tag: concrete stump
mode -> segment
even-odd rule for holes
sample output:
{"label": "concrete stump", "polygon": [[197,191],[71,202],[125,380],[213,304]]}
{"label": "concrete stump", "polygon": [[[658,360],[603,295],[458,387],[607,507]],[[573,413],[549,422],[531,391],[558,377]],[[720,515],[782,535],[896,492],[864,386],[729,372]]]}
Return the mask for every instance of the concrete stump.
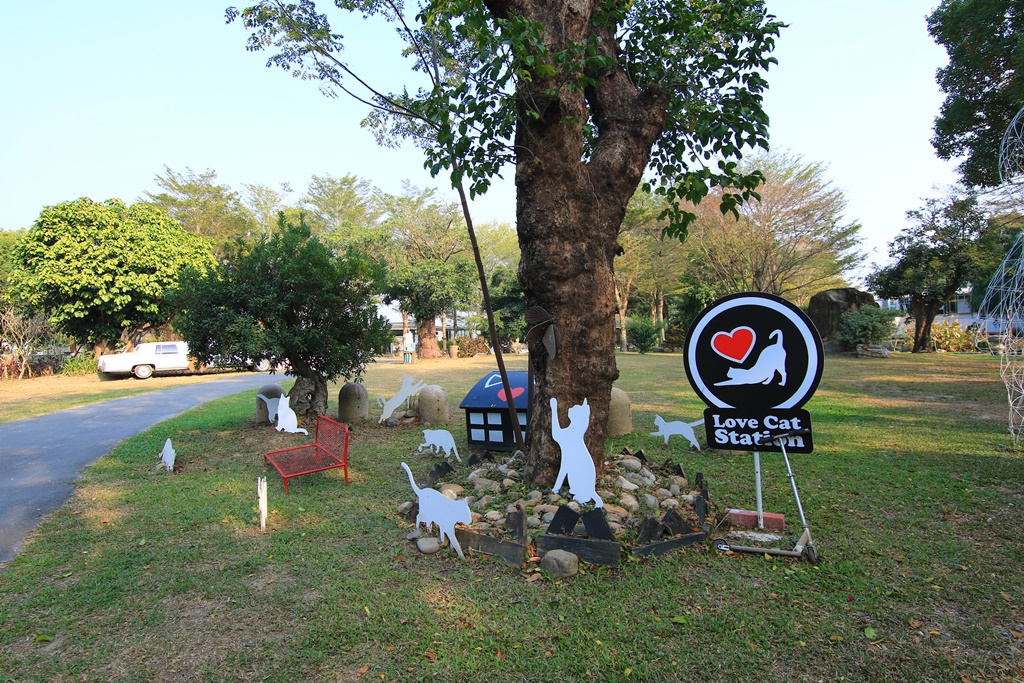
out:
{"label": "concrete stump", "polygon": [[420,422],[433,425],[449,423],[449,406],[447,393],[440,385],[429,385],[422,388],[419,393],[417,408]]}
{"label": "concrete stump", "polygon": [[631,408],[630,402],[627,394],[622,390],[616,387],[612,388],[606,432],[607,437],[614,437],[630,433],[633,431]]}
{"label": "concrete stump", "polygon": [[268,384],[260,388],[257,393],[256,404],[256,418],[258,422],[272,422],[269,417],[268,407],[266,402],[259,398],[260,395],[270,399],[278,399],[285,395],[283,388],[277,384]]}
{"label": "concrete stump", "polygon": [[369,416],[369,398],[367,390],[363,384],[350,381],[339,390],[338,399],[338,422],[349,424],[367,420]]}

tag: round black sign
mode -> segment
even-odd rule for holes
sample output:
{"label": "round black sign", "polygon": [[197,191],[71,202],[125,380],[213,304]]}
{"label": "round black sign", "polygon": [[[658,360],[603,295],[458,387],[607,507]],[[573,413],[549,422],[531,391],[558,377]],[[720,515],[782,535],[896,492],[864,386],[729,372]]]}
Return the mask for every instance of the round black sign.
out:
{"label": "round black sign", "polygon": [[689,380],[695,391],[708,406],[725,409],[739,409],[751,414],[765,413],[774,409],[791,409],[800,407],[812,396],[821,378],[823,367],[823,352],[820,338],[813,324],[801,310],[782,298],[764,293],[739,293],[719,299],[699,314],[688,332],[685,344],[684,365]]}

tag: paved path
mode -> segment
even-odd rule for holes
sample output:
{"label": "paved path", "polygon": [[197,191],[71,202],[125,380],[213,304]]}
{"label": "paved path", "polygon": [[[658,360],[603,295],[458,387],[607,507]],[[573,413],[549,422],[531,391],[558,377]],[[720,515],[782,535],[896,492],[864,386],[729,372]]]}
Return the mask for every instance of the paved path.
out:
{"label": "paved path", "polygon": [[119,442],[197,405],[213,399],[280,381],[284,376],[264,373],[243,373],[212,381],[176,387],[108,401],[0,425],[0,564],[9,561],[19,552],[28,534],[38,523],[42,516],[62,506],[72,495],[74,488],[71,482],[78,477],[78,471],[107,453]]}

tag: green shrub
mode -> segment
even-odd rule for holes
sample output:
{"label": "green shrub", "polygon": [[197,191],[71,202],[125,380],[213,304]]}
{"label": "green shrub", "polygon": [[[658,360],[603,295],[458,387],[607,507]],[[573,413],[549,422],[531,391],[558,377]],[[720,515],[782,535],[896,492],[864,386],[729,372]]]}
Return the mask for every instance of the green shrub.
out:
{"label": "green shrub", "polygon": [[660,340],[659,333],[663,327],[663,323],[657,323],[650,318],[640,317],[629,318],[627,322],[627,332],[629,343],[636,348],[639,353],[643,354],[652,350],[657,347]]}
{"label": "green shrub", "polygon": [[839,323],[836,334],[836,338],[847,347],[854,347],[858,344],[880,344],[890,339],[895,334],[897,311],[870,306],[866,306],[858,310],[845,313]]}
{"label": "green shrub", "polygon": [[61,364],[59,373],[63,376],[88,376],[97,372],[97,362],[93,353],[89,352],[83,352],[76,356],[68,357]]}
{"label": "green shrub", "polygon": [[681,349],[684,347],[687,330],[687,326],[680,321],[670,321],[666,329],[664,346],[668,349]]}
{"label": "green shrub", "polygon": [[967,352],[975,350],[973,334],[962,328],[958,323],[943,321],[932,326],[931,333],[931,339],[932,345],[935,349],[950,352]]}

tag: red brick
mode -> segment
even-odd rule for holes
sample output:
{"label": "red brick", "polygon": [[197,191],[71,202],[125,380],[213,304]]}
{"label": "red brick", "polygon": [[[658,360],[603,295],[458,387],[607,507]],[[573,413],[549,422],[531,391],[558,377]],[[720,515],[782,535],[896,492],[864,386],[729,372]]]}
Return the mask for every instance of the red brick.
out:
{"label": "red brick", "polygon": [[[758,516],[756,511],[733,509],[729,511],[729,522],[733,525],[757,529]],[[785,518],[784,514],[763,512],[764,529],[781,530],[785,528]]]}

